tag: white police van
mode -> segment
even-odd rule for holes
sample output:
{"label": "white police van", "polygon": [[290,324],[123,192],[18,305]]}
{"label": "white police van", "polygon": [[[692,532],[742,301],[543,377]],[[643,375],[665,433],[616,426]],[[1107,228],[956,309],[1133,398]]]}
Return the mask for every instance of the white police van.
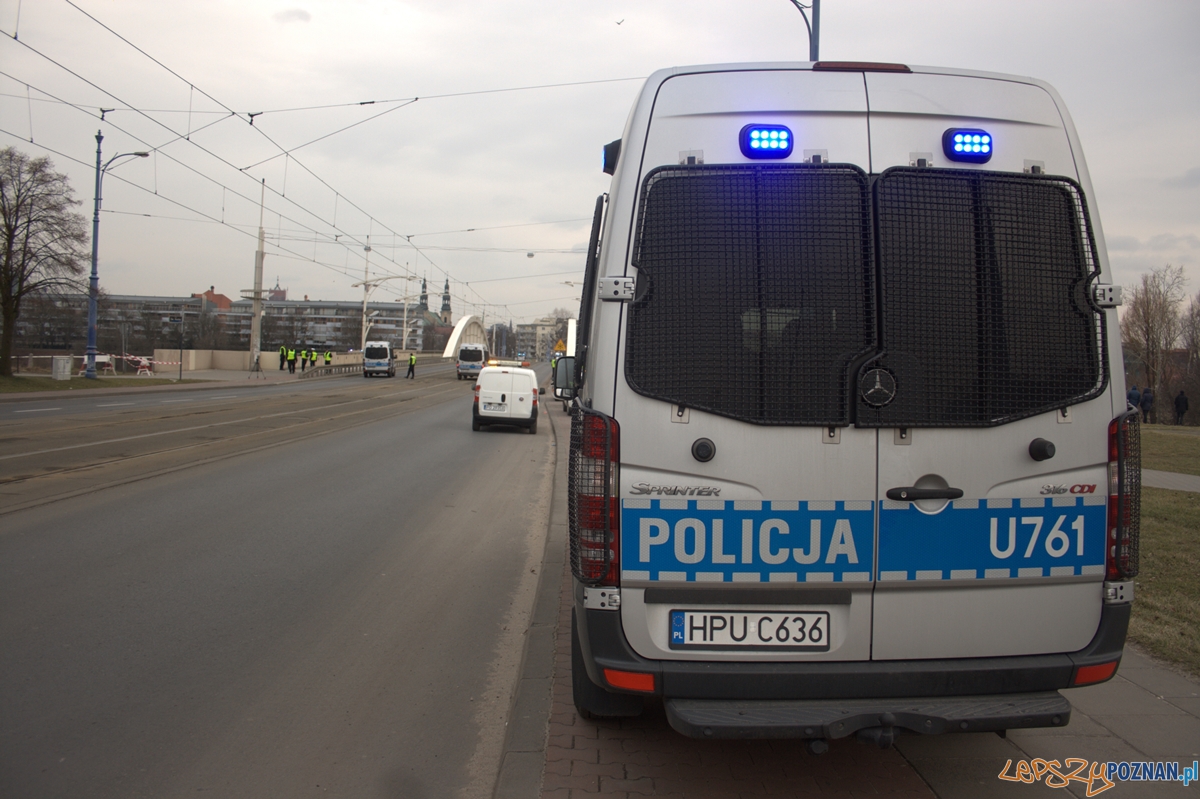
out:
{"label": "white police van", "polygon": [[604,148],[612,188],[596,202],[575,356],[560,360],[554,383],[574,396],[569,481],[574,700],[583,716],[636,715],[646,695],[662,696],[671,726],[691,737],[808,737],[819,752],[827,739],[856,735],[888,746],[898,732],[933,733],[1066,725],[1072,708],[1058,690],[1108,680],[1121,659],[1138,561],[1140,474],[1138,424],[1124,400],[1118,304],[1080,143],[1063,103],[1050,85],[1024,77],[890,64],[823,62],[718,65],[660,70],[646,82],[619,140]]}
{"label": "white police van", "polygon": [[476,379],[488,360],[488,353],[485,345],[476,343],[466,343],[461,345],[456,363],[456,379]]}
{"label": "white police van", "polygon": [[388,377],[395,377],[395,353],[389,341],[367,341],[364,346],[363,355],[363,374],[365,378],[378,374]]}

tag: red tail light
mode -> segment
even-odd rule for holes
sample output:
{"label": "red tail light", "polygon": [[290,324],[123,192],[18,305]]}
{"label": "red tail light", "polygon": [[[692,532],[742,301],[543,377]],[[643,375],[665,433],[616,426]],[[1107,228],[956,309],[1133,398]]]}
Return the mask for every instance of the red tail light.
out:
{"label": "red tail light", "polygon": [[618,494],[619,428],[614,419],[576,405],[572,422],[571,448],[568,479],[569,489],[569,520],[572,569],[577,579],[591,585],[619,585],[619,537],[620,507]]}
{"label": "red tail light", "polygon": [[1078,686],[1098,683],[1110,679],[1115,673],[1119,662],[1115,660],[1107,663],[1078,667],[1072,682],[1072,686]]}
{"label": "red tail light", "polygon": [[477,383],[473,388],[474,394],[474,404],[478,405],[479,401],[479,393],[480,387]]}
{"label": "red tail light", "polygon": [[1125,413],[1110,422],[1109,433],[1108,493],[1106,553],[1106,581],[1128,581],[1137,575],[1139,566],[1141,462],[1140,457],[1140,429],[1137,409]]}

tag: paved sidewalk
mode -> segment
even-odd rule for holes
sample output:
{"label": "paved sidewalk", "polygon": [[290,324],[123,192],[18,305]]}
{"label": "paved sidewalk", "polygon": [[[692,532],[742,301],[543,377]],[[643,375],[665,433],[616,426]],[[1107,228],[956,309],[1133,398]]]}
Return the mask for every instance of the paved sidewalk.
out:
{"label": "paved sidewalk", "polygon": [[1142,469],[1142,475],[1143,485],[1159,488],[1200,493],[1200,476],[1147,469]]}

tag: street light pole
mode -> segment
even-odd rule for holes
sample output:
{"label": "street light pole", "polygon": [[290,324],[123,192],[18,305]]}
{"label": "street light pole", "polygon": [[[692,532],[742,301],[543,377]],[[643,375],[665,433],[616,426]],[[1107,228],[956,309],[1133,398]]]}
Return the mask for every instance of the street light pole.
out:
{"label": "street light pole", "polygon": [[149,152],[140,152],[120,154],[113,157],[101,167],[102,152],[101,145],[103,137],[99,130],[96,135],[97,146],[96,155],[96,169],[90,281],[89,285],[88,330],[85,377],[89,379],[96,379],[95,369],[97,321],[98,279],[98,240],[102,194],[102,177],[115,160],[126,157],[148,157]]}

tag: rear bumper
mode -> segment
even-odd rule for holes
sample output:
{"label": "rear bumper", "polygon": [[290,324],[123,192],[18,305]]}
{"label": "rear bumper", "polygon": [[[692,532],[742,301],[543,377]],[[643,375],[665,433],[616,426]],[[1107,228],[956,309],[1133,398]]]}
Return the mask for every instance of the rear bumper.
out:
{"label": "rear bumper", "polygon": [[[1071,686],[1077,669],[1122,658],[1131,605],[1105,605],[1093,640],[1079,652],[1007,657],[895,661],[794,662],[665,661],[644,659],[631,649],[620,626],[620,612],[584,608],[579,600],[575,606],[585,664],[592,682],[615,691],[603,678],[603,669],[655,674],[655,693],[664,697],[675,728],[686,734],[699,729],[704,737],[719,737],[718,726],[730,736],[745,737],[750,728],[791,736],[802,719],[802,728],[819,723],[825,738],[827,724],[879,726],[878,717],[884,713],[919,721],[920,731],[960,731],[965,721],[969,730],[1004,729],[1026,726],[1059,726],[1069,720],[1069,705],[1055,692]],[[864,715],[877,718],[870,724],[860,720]],[[719,724],[713,719],[727,717],[733,720]],[[757,722],[748,725],[746,713]]]}
{"label": "rear bumper", "polygon": [[530,427],[536,422],[537,414],[524,418],[495,415],[489,415],[475,411],[473,415],[480,425],[505,425],[523,427]]}
{"label": "rear bumper", "polygon": [[668,699],[665,704],[668,721],[679,733],[696,738],[816,738],[835,739],[856,735],[889,745],[898,730],[926,734],[998,731],[1023,728],[1066,726],[1070,719],[1071,705],[1060,693],[1053,691],[1028,694],[897,699],[755,701]]}

